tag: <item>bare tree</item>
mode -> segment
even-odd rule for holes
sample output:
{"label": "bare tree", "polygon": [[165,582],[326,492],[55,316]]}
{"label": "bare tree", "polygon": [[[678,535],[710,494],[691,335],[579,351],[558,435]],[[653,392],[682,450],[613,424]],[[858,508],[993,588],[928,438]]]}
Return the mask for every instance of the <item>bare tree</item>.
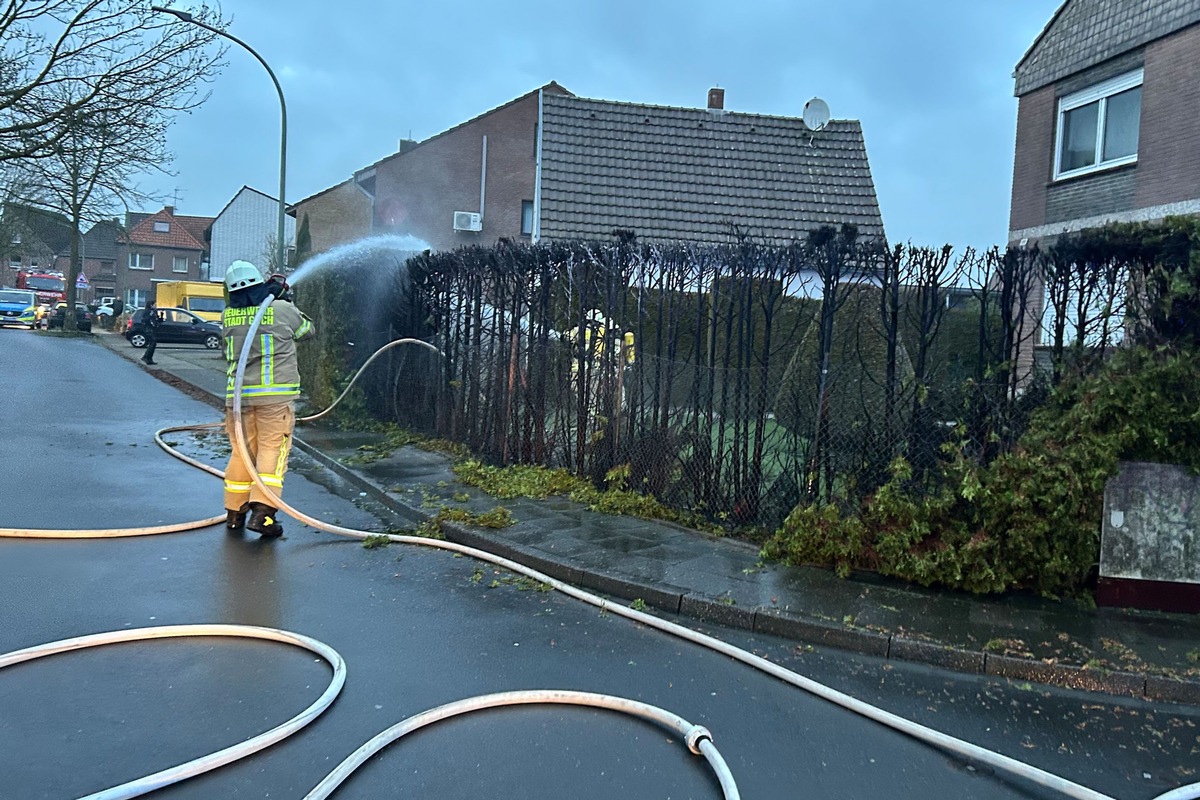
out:
{"label": "bare tree", "polygon": [[[138,174],[167,170],[171,159],[166,146],[166,133],[176,114],[195,108],[205,99],[198,88],[216,72],[223,51],[213,45],[214,35],[199,27],[174,22],[161,23],[161,17],[131,0],[77,0],[73,2],[9,2],[8,28],[16,30],[21,49],[16,60],[3,62],[4,74],[14,72],[24,78],[17,98],[0,90],[0,118],[13,124],[0,127],[0,159],[16,166],[29,189],[28,201],[64,214],[73,227],[69,269],[65,280],[67,308],[74,308],[77,278],[82,269],[81,244],[84,223],[111,217],[114,212],[153,199],[134,183]],[[52,42],[31,32],[35,18],[41,27],[61,25],[60,35]],[[74,329],[74,314],[64,314],[64,328]]]}
{"label": "bare tree", "polygon": [[[153,98],[153,106],[160,111],[183,111],[194,107],[203,99],[196,93],[197,84],[213,74],[222,50],[212,47],[217,35],[198,26],[187,25],[151,11],[148,4],[132,0],[7,0],[0,9],[0,141],[0,160],[51,157],[59,143],[71,133],[80,113],[112,115]],[[219,23],[216,11],[204,6],[193,15],[210,23]]]}

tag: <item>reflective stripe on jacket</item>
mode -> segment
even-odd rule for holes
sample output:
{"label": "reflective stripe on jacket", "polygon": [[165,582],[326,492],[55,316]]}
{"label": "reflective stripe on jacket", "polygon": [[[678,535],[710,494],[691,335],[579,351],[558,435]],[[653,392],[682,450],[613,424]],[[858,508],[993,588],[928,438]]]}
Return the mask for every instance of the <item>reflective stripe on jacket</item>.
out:
{"label": "reflective stripe on jacket", "polygon": [[[242,392],[243,402],[249,405],[261,405],[291,401],[300,394],[300,380],[295,342],[315,333],[312,322],[290,302],[277,299],[267,308],[251,345],[245,371]],[[232,406],[237,365],[250,325],[258,311],[258,306],[244,308],[226,308],[223,313],[223,326],[228,368],[227,373],[226,406]]]}

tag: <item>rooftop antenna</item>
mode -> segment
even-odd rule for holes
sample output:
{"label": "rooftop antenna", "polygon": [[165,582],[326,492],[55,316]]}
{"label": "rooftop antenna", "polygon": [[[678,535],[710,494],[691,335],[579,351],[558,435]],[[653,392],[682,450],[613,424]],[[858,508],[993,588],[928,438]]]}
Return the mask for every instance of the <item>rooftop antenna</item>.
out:
{"label": "rooftop antenna", "polygon": [[[802,115],[805,126],[814,134],[824,129],[829,123],[831,116],[830,108],[826,102],[818,97],[814,97],[805,104]],[[810,146],[815,137],[810,135]]]}

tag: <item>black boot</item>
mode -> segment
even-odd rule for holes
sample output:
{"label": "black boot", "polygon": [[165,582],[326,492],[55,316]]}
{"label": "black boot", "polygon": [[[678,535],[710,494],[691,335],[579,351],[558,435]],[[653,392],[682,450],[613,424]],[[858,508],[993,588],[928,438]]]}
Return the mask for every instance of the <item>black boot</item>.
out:
{"label": "black boot", "polygon": [[246,528],[265,537],[277,537],[283,535],[283,528],[276,518],[277,510],[264,504],[251,502],[249,518],[246,524]]}
{"label": "black boot", "polygon": [[227,516],[225,526],[228,531],[240,531],[245,527],[246,519],[249,509],[249,504],[244,504],[239,510],[231,510],[227,509]]}

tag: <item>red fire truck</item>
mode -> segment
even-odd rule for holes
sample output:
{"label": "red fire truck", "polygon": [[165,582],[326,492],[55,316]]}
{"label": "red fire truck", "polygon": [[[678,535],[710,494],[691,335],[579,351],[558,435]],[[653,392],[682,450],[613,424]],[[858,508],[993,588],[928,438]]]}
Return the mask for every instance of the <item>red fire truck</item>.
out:
{"label": "red fire truck", "polygon": [[53,307],[55,303],[65,301],[65,278],[63,273],[32,270],[21,270],[17,272],[16,288],[34,291],[40,303]]}

